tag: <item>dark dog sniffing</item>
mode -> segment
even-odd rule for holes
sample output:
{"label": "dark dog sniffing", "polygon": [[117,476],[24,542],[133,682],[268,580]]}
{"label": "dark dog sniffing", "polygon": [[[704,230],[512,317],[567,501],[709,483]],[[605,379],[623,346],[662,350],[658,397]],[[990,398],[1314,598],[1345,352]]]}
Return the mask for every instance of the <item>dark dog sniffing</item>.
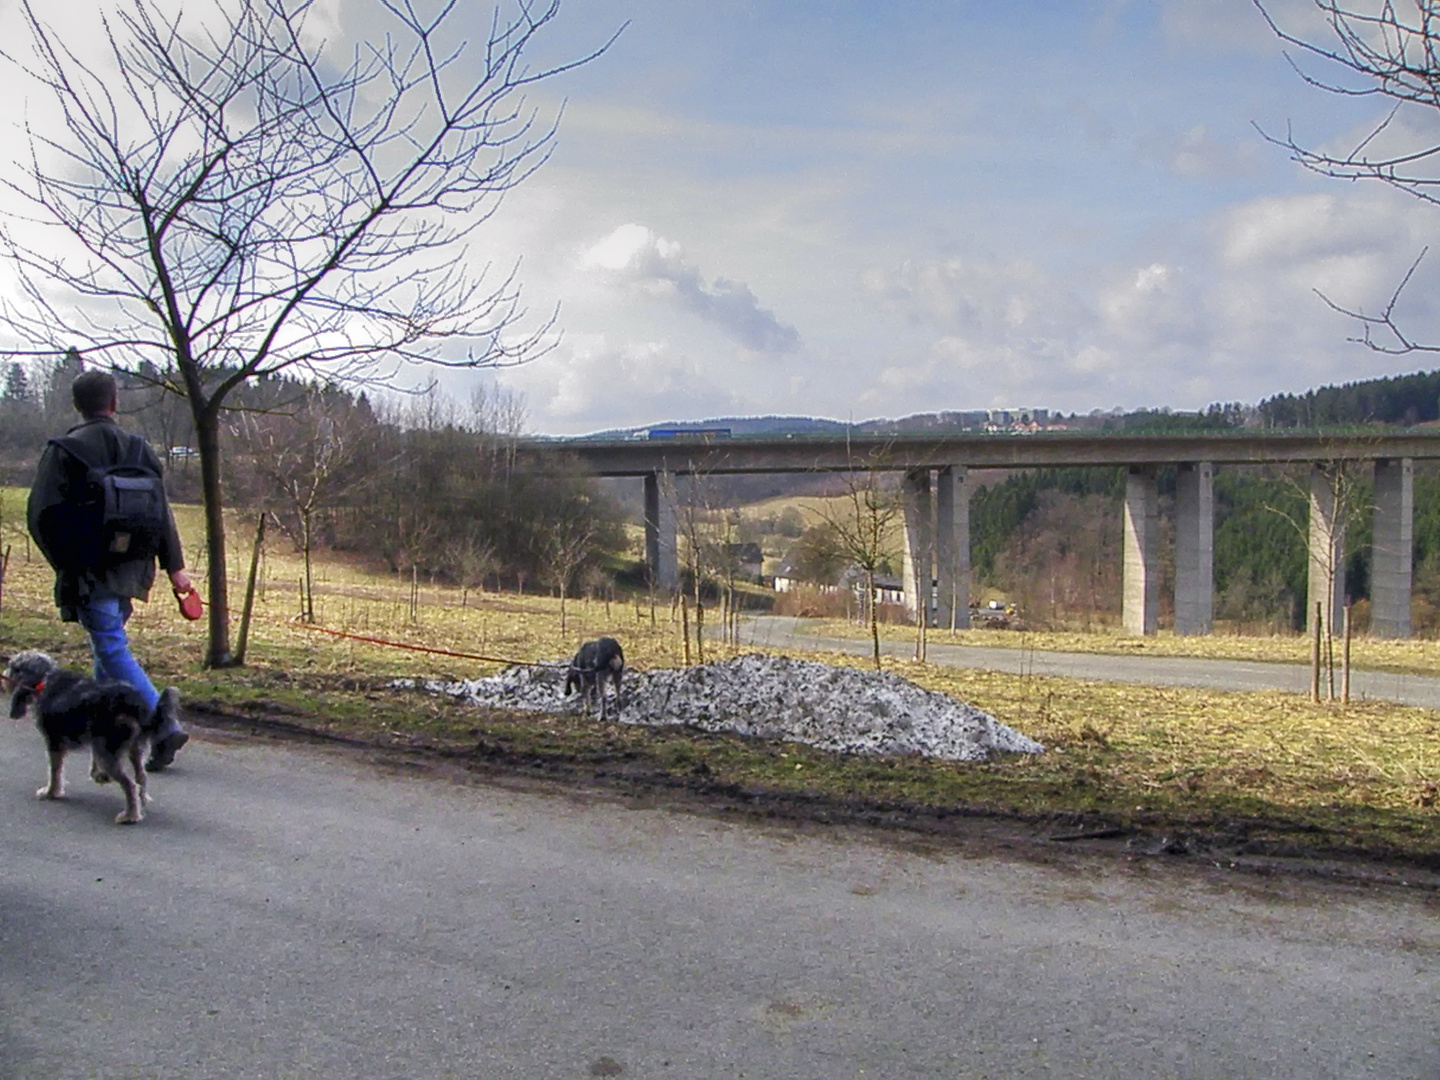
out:
{"label": "dark dog sniffing", "polygon": [[608,717],[604,682],[608,678],[613,684],[617,713],[620,706],[621,685],[625,664],[623,650],[619,642],[612,637],[602,637],[597,640],[583,643],[572,660],[568,669],[564,692],[567,697],[574,689],[579,688],[583,705],[588,712],[593,697],[598,696],[601,719]]}
{"label": "dark dog sniffing", "polygon": [[12,689],[9,716],[19,720],[29,709],[46,742],[49,759],[49,781],[35,793],[41,798],[58,799],[64,796],[63,766],[66,752],[88,745],[92,753],[91,777],[99,784],[113,779],[123,790],[127,807],[115,820],[125,825],[143,820],[143,803],[149,801],[144,756],[161,723],[156,711],[149,709],[140,693],[126,684],[114,681],[99,681],[61,668],[44,652],[26,651],[11,657],[3,678]]}

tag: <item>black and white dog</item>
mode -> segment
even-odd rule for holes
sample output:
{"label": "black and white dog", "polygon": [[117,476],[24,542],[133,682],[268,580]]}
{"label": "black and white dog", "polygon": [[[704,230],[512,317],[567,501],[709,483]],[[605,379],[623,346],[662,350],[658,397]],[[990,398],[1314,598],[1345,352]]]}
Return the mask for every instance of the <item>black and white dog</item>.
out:
{"label": "black and white dog", "polygon": [[619,642],[611,637],[602,637],[597,640],[583,643],[570,663],[563,693],[567,696],[577,687],[580,691],[582,703],[588,712],[593,695],[599,697],[601,719],[607,718],[605,682],[608,677],[613,683],[617,714],[620,706],[621,685],[625,664],[623,650]]}
{"label": "black and white dog", "polygon": [[[144,755],[159,726],[159,710],[151,711],[138,691],[119,681],[98,681],[62,668],[43,651],[24,651],[11,658],[4,672],[4,683],[11,688],[10,719],[20,719],[29,709],[46,742],[49,759],[49,781],[36,792],[38,798],[57,799],[64,797],[63,769],[66,752],[89,745],[92,755],[91,778],[101,784],[113,779],[123,789],[127,807],[115,820],[121,824],[139,823],[143,817],[143,803],[149,800]],[[131,764],[129,774],[123,767],[125,760]]]}

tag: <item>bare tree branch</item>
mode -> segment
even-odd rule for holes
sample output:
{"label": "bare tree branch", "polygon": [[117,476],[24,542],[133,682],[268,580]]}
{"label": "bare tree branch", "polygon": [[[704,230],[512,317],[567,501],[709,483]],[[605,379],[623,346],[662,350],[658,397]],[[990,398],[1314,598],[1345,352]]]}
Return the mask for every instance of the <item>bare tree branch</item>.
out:
{"label": "bare tree branch", "polygon": [[[0,304],[0,322],[14,339],[8,355],[39,355],[74,347],[91,361],[130,371],[148,362],[192,408],[205,494],[209,566],[225,567],[219,428],[228,395],[248,380],[287,371],[354,385],[390,381],[407,362],[474,368],[523,363],[554,343],[555,314],[534,320],[522,303],[515,268],[498,273],[468,246],[511,191],[548,160],[559,121],[526,102],[526,90],[600,56],[611,42],[569,62],[531,68],[529,48],[559,13],[559,0],[498,0],[484,41],[472,51],[455,32],[456,3],[421,8],[414,0],[374,0],[392,26],[382,39],[357,46],[347,63],[312,33],[313,0],[235,0],[202,24],[183,13],[169,16],[155,0],[123,0],[118,13],[102,16],[112,72],[88,66],[28,0],[20,0],[31,55],[2,54],[54,98],[59,125],[26,123],[29,156],[6,187],[30,207],[0,227],[0,246],[16,274],[20,300]],[[210,576],[210,664],[230,663],[225,575]]]}
{"label": "bare tree branch", "polygon": [[[1401,121],[1414,110],[1440,110],[1440,6],[1432,0],[1384,0],[1367,8],[1336,0],[1312,0],[1334,36],[1331,43],[1323,45],[1284,28],[1262,0],[1252,0],[1274,34],[1303,57],[1334,73],[1334,78],[1318,74],[1288,52],[1287,60],[1305,83],[1331,94],[1348,97],[1374,97],[1390,101],[1392,106],[1347,150],[1335,152],[1302,144],[1290,129],[1281,137],[1256,126],[1263,138],[1286,151],[1300,165],[1323,176],[1348,180],[1375,180],[1430,204],[1440,205],[1440,142],[1418,133],[1435,125],[1405,125]],[[1378,316],[1319,296],[1329,307],[1360,322],[1362,331],[1352,340],[1389,355],[1440,351],[1440,345],[1420,343],[1403,331],[1396,318],[1396,307],[1425,255],[1422,250]]]}

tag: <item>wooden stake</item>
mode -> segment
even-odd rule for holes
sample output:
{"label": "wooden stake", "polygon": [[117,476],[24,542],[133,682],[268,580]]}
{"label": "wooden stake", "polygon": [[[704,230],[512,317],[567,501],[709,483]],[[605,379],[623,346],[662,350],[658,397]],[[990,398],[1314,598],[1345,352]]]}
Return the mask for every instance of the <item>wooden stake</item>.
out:
{"label": "wooden stake", "polygon": [[689,632],[688,599],[682,594],[680,598],[680,609],[682,621],[682,637],[684,641],[684,663],[686,667],[691,666],[691,654]]}
{"label": "wooden stake", "polygon": [[260,559],[268,514],[262,512],[258,517],[256,533],[252,549],[252,554],[236,648],[234,652],[234,660],[237,666],[243,664],[247,647]]}
{"label": "wooden stake", "polygon": [[1334,630],[1332,618],[1326,629],[1325,638],[1327,685],[1327,700],[1333,703],[1336,699],[1334,649]]}
{"label": "wooden stake", "polygon": [[1349,704],[1351,696],[1351,644],[1352,640],[1351,623],[1351,600],[1347,597],[1344,611],[1345,617],[1342,662],[1342,703]]}
{"label": "wooden stake", "polygon": [[1318,703],[1320,699],[1320,674],[1321,638],[1323,615],[1322,605],[1317,602],[1315,612],[1314,631],[1312,636],[1311,691],[1310,695],[1312,703]]}

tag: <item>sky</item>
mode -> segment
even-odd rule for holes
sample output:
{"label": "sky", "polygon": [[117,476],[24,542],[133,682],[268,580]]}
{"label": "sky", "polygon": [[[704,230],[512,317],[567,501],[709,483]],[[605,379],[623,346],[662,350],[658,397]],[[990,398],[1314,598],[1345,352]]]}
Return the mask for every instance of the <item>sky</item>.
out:
{"label": "sky", "polygon": [[[1440,366],[1440,358],[1382,355],[1350,340],[1359,328],[1324,302],[1375,311],[1440,231],[1440,210],[1376,184],[1339,182],[1305,171],[1262,132],[1329,149],[1354,145],[1385,112],[1375,99],[1333,96],[1305,83],[1250,0],[1102,0],[1092,3],[830,0],[567,0],[534,49],[537,66],[585,54],[621,30],[611,48],[589,64],[538,85],[530,97],[542,110],[565,106],[552,157],[475,236],[469,258],[518,267],[526,305],[536,323],[558,309],[551,349],[527,365],[499,372],[444,373],[443,388],[461,398],[479,381],[523,395],[530,430],[556,435],[728,415],[797,414],[856,420],[937,411],[1036,406],[1069,412],[1145,407],[1187,409]],[[1398,312],[1415,337],[1440,342],[1440,312],[1428,301],[1440,279],[1440,251],[1421,267]],[[1277,0],[1268,7],[1280,22],[1323,40],[1326,31],[1308,0]],[[326,0],[337,25],[358,33],[360,0]],[[478,36],[489,5],[462,5]],[[1422,137],[1440,117],[1404,119]]]}

